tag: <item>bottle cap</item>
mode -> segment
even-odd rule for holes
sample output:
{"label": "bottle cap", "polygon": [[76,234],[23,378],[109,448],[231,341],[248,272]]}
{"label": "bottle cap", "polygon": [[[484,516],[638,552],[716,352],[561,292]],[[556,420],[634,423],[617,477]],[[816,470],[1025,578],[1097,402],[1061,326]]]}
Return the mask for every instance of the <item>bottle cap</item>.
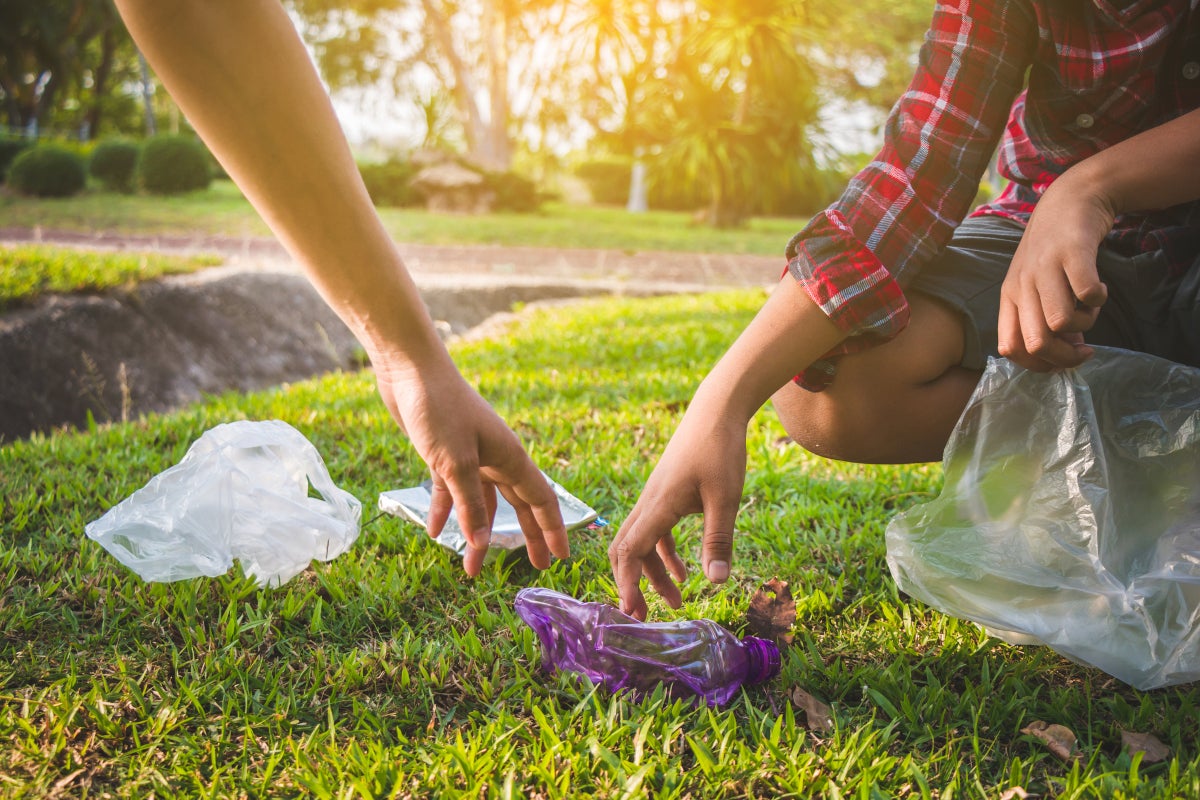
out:
{"label": "bottle cap", "polygon": [[746,684],[754,684],[764,682],[774,677],[779,673],[781,666],[781,654],[777,645],[772,641],[752,636],[744,636],[742,641],[748,660]]}

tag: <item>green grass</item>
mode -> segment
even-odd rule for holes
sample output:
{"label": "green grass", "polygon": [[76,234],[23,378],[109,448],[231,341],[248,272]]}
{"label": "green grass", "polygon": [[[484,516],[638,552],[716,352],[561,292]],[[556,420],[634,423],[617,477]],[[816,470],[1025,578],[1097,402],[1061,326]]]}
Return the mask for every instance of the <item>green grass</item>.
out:
{"label": "green grass", "polygon": [[[1200,797],[1200,718],[1195,687],[1140,693],[1041,648],[1013,648],[899,595],[887,573],[882,533],[892,513],[938,490],[940,468],[855,466],[823,461],[780,443],[781,427],[765,412],[751,427],[749,470],[732,582],[718,587],[693,574],[678,613],[652,599],[655,618],[708,617],[738,629],[753,590],[773,575],[789,581],[799,602],[796,642],[784,654],[782,676],[715,711],[656,695],[637,701],[540,673],[536,639],[511,610],[516,590],[535,583],[601,602],[615,598],[605,550],[611,531],[581,531],[572,538],[572,558],[538,574],[516,557],[491,563],[477,580],[465,580],[455,557],[412,526],[372,512],[379,491],[420,482],[424,468],[389,420],[367,374],[337,374],[259,394],[221,396],[175,414],[7,444],[0,457],[0,796],[158,797],[720,797],[997,797],[1014,785],[1041,797]],[[515,426],[549,474],[617,525],[628,511],[702,373],[763,301],[759,292],[635,301],[612,300],[532,313],[506,336],[453,348],[465,373]],[[190,442],[214,424],[240,418],[282,418],[303,431],[323,455],[335,480],[364,501],[366,524],[352,551],[273,590],[259,590],[235,569],[224,578],[146,585],[83,535],[84,524],[180,459]],[[1078,734],[1084,759],[1069,767],[1019,730],[1036,719],[1067,725]],[[794,685],[831,704],[837,728],[827,735],[808,732],[787,699]],[[1120,729],[1154,733],[1177,753],[1166,764],[1141,764],[1120,753]],[[683,525],[680,546],[695,565],[699,524]]]}
{"label": "green grass", "polygon": [[0,245],[0,311],[30,303],[45,294],[96,291],[123,286],[169,274],[187,272],[221,263],[221,259],[209,255],[181,256],[153,253],[92,251],[37,245],[11,247]]}
{"label": "green grass", "polygon": [[[485,244],[554,247],[606,248],[631,251],[654,250],[746,254],[781,255],[788,239],[803,226],[804,219],[753,219],[744,229],[718,230],[693,222],[690,214],[675,212],[628,213],[616,208],[582,207],[549,202],[541,212],[529,214],[500,213],[468,217],[409,209],[381,208],[383,222],[396,241],[415,244]],[[209,190],[176,197],[157,197],[91,192],[70,199],[39,199],[0,194],[0,219],[4,227],[149,235],[179,235],[266,236],[270,233],[232,182],[216,181]]]}

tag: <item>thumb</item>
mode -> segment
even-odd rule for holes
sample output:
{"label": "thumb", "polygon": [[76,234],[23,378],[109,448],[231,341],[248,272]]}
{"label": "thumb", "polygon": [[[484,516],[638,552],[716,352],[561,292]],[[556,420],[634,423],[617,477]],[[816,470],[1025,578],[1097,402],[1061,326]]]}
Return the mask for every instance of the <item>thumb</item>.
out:
{"label": "thumb", "polygon": [[733,510],[721,509],[706,510],[705,515],[701,558],[705,574],[712,583],[723,583],[729,578],[733,552],[733,540],[736,506]]}

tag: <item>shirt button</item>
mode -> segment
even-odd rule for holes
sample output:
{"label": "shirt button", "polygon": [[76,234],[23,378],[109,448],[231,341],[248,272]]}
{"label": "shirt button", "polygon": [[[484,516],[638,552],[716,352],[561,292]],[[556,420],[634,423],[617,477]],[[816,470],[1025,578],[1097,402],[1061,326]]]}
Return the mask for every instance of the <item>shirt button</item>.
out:
{"label": "shirt button", "polygon": [[1094,124],[1095,121],[1092,115],[1084,113],[1077,116],[1075,123],[1081,128],[1091,128]]}
{"label": "shirt button", "polygon": [[1182,74],[1185,79],[1189,80],[1193,80],[1200,76],[1200,62],[1193,61],[1185,63],[1182,69]]}

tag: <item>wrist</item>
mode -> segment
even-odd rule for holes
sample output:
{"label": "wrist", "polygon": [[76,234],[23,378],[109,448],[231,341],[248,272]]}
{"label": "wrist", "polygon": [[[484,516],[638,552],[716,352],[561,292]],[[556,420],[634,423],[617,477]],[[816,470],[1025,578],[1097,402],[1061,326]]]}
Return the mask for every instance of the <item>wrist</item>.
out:
{"label": "wrist", "polygon": [[1121,205],[1120,172],[1112,166],[1104,164],[1099,158],[1093,157],[1077,163],[1051,184],[1046,193],[1062,194],[1077,203],[1085,203],[1099,210],[1104,216],[1113,219],[1124,210]]}
{"label": "wrist", "polygon": [[441,380],[444,375],[461,376],[444,345],[431,326],[429,334],[415,335],[410,331],[401,339],[382,338],[362,339],[367,356],[377,376],[391,381],[432,383]]}
{"label": "wrist", "polygon": [[731,375],[722,370],[719,365],[705,377],[697,389],[689,406],[689,412],[694,408],[708,419],[719,420],[745,427],[765,400],[760,401],[745,390],[744,382],[735,375]]}

